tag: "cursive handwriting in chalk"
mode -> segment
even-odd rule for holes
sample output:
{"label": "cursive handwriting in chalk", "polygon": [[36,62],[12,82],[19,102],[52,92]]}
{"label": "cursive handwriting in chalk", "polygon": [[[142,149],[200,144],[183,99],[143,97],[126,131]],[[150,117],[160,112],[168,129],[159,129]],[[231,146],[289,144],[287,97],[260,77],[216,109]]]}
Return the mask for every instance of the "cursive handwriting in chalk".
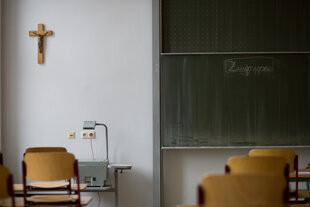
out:
{"label": "cursive handwriting in chalk", "polygon": [[272,72],[273,70],[273,62],[274,62],[273,58],[259,57],[255,57],[251,58],[242,58],[228,59],[224,61],[224,65],[226,73],[242,73],[248,75],[251,73],[255,73]]}

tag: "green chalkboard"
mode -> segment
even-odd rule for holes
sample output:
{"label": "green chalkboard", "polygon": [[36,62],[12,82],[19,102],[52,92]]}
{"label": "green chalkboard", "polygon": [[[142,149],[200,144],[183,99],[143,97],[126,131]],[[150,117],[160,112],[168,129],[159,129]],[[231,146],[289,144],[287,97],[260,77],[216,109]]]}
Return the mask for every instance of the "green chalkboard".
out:
{"label": "green chalkboard", "polygon": [[310,54],[279,54],[235,55],[231,54],[213,55],[161,55],[161,142],[163,147],[201,147],[224,146],[299,146],[310,145]]}
{"label": "green chalkboard", "polygon": [[204,52],[246,52],[269,51],[310,51],[310,0],[162,0],[162,53]]}

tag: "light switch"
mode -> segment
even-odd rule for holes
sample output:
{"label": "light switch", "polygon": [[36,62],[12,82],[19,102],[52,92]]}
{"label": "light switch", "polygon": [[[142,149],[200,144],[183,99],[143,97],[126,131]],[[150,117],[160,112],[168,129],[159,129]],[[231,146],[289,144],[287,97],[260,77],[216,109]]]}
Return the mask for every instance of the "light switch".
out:
{"label": "light switch", "polygon": [[74,131],[70,131],[69,133],[68,131],[67,138],[70,139],[75,139],[76,137],[76,132]]}

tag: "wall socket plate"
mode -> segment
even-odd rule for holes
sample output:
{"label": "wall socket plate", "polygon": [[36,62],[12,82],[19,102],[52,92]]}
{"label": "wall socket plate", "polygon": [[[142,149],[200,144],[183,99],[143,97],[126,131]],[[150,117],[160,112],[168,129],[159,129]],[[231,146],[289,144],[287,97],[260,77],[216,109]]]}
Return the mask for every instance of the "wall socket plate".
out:
{"label": "wall socket plate", "polygon": [[96,138],[96,134],[95,130],[85,130],[81,131],[81,135],[80,133],[82,139],[92,139]]}

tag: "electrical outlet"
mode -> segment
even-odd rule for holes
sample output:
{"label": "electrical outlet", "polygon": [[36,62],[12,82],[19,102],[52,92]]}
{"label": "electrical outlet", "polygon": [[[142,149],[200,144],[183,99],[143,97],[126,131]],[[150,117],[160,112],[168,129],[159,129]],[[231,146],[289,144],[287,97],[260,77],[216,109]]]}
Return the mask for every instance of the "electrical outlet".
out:
{"label": "electrical outlet", "polygon": [[96,134],[95,130],[83,130],[81,133],[81,138],[84,139],[88,139],[92,138],[92,139],[96,138]]}
{"label": "electrical outlet", "polygon": [[76,137],[76,132],[74,131],[70,131],[69,133],[68,131],[67,138],[70,139],[75,139]]}

